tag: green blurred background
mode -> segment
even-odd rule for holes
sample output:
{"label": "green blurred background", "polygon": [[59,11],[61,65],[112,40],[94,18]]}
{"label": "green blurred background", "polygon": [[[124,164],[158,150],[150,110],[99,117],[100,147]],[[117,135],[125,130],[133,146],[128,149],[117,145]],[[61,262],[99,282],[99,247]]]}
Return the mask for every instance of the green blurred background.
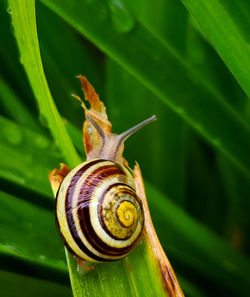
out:
{"label": "green blurred background", "polygon": [[[70,17],[58,10],[51,0],[36,1],[38,35],[45,74],[54,99],[76,148],[84,161],[81,130],[84,114],[78,102],[71,97],[72,92],[82,96],[80,82],[74,75],[83,74],[91,82],[106,105],[109,118],[113,124],[113,131],[119,133],[153,114],[157,115],[158,121],[140,131],[126,142],[125,155],[131,166],[137,160],[148,185],[148,197],[154,223],[161,242],[178,276],[187,296],[249,296],[250,282],[249,241],[250,178],[241,165],[249,166],[243,157],[249,146],[242,137],[242,147],[235,136],[241,137],[241,126],[236,126],[231,135],[230,124],[226,130],[227,121],[233,125],[236,120],[249,131],[249,99],[238,81],[221,59],[223,52],[219,55],[209,41],[211,37],[189,12],[180,0],[116,1],[82,1],[97,13],[92,15],[94,27],[96,18],[111,18],[118,35],[133,34],[134,27],[139,23],[142,28],[139,35],[149,47],[137,49],[137,38],[133,44],[130,38],[117,38],[116,48],[107,46],[112,39],[101,40],[102,31],[92,37],[91,33],[82,34]],[[0,173],[1,187],[0,202],[0,286],[4,296],[70,296],[71,292],[64,257],[64,251],[54,226],[52,195],[47,177],[49,170],[57,166],[63,159],[48,130],[46,120],[41,116],[20,59],[11,22],[11,11],[6,0],[0,2],[1,37],[0,52]],[[250,7],[248,1],[230,1],[220,2],[249,46],[250,27],[249,23]],[[81,1],[65,1],[61,5],[70,13],[75,12],[80,20]],[[161,51],[151,52],[151,35],[171,53],[167,62]],[[206,137],[211,125],[219,129],[225,124],[224,137],[211,138]],[[191,70],[185,76],[171,59],[172,54]],[[165,88],[169,90],[170,101],[163,101],[160,95]],[[140,70],[134,70],[137,59],[144,59],[145,71],[140,64]],[[186,98],[183,107],[176,107],[175,98]],[[159,65],[158,71],[152,72],[146,65],[154,64]],[[231,155],[227,153],[227,145],[239,154]],[[224,108],[226,117],[219,117],[221,113],[216,108],[217,104],[219,110]],[[182,83],[188,76],[190,84],[182,88]],[[210,101],[218,103],[207,104],[210,92],[215,96]],[[147,78],[153,77],[153,88]],[[238,144],[243,151],[234,149]],[[183,1],[186,6],[193,1]],[[220,21],[224,27],[223,20],[223,14]],[[197,114],[196,121],[191,117]],[[164,75],[165,67],[169,71]]]}

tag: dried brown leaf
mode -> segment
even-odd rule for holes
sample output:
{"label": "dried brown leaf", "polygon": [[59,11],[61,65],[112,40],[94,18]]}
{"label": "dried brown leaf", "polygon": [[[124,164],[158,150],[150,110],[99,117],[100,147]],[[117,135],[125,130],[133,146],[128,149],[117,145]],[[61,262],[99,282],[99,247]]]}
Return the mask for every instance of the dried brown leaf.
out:
{"label": "dried brown leaf", "polygon": [[49,178],[54,195],[55,196],[62,181],[65,177],[70,171],[71,169],[66,165],[62,163],[60,163],[60,169],[53,169],[49,174]]}
{"label": "dried brown leaf", "polygon": [[161,245],[152,222],[149,209],[145,191],[143,180],[140,168],[136,162],[134,169],[134,178],[136,187],[136,191],[139,197],[141,198],[143,206],[145,218],[144,239],[147,244],[152,250],[154,256],[159,266],[161,272],[162,278],[166,291],[170,297],[185,297],[179,284],[173,269]]}
{"label": "dried brown leaf", "polygon": [[94,119],[107,135],[111,133],[111,128],[112,126],[108,119],[106,112],[106,108],[103,103],[100,99],[93,86],[89,82],[85,76],[79,75],[77,77],[81,81],[83,93],[84,91],[85,100],[91,104],[89,110],[79,96],[73,95],[76,98],[81,101],[83,107],[85,112],[85,121],[83,125],[83,139],[85,150],[87,157],[91,155],[91,151],[100,144],[100,137],[96,130],[92,126],[87,117],[90,116]]}

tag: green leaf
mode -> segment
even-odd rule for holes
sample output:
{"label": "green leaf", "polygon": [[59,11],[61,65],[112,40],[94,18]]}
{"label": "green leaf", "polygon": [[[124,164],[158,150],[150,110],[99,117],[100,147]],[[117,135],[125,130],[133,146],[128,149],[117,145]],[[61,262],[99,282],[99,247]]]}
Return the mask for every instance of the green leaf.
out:
{"label": "green leaf", "polygon": [[242,111],[239,107],[243,108],[248,99],[243,91],[216,52],[203,36],[198,31],[196,21],[190,16],[185,8],[180,1],[171,0],[167,0],[163,2],[159,0],[153,1],[142,1],[121,0],[126,3],[127,3],[140,22],[164,42],[170,45],[173,49],[189,62],[203,81],[211,90],[214,89],[218,94],[221,93],[224,100],[228,102],[233,108],[237,108],[241,113]]}
{"label": "green leaf", "polygon": [[[136,159],[142,168],[146,179],[151,181],[156,187],[162,189],[176,203],[183,204],[184,199],[185,177],[185,167],[187,131],[187,127],[184,121],[167,106],[161,101],[147,88],[114,61],[109,59],[107,65],[107,110],[110,111],[112,122],[115,127],[121,127],[120,131],[124,130],[135,123],[155,113],[158,119],[156,123],[127,141],[125,155],[131,165]],[[134,1],[126,0],[132,11],[144,25],[157,34],[164,40],[169,42],[177,51],[185,55],[187,12],[181,3],[171,0],[139,1]],[[176,18],[176,26],[172,26],[173,18]],[[148,149],[141,150],[141,146]],[[159,162],[159,160],[164,160],[164,162]]]}
{"label": "green leaf", "polygon": [[[190,135],[187,156],[188,154],[187,169],[188,174],[186,182],[189,188],[192,188],[192,196],[187,201],[186,210],[200,222],[205,224],[218,234],[223,233],[227,207],[227,195],[225,195],[215,160],[217,154],[204,144],[200,142],[195,135]],[[207,158],[208,152],[211,156],[211,158]]]}
{"label": "green leaf", "polygon": [[[17,97],[16,95],[3,79],[0,76],[0,97],[2,101],[4,108],[12,119],[38,132],[42,133],[42,131],[38,123],[31,114],[28,110]],[[15,106],[14,110],[13,106]]]}
{"label": "green leaf", "polygon": [[[117,133],[124,131],[130,127],[153,114],[156,114],[158,119],[153,125],[147,127],[136,135],[127,140],[125,145],[126,149],[124,155],[131,165],[136,159],[143,170],[145,178],[152,181],[158,188],[163,189],[174,202],[178,204],[182,204],[184,200],[184,187],[185,149],[186,133],[183,120],[180,118],[171,110],[160,101],[143,85],[112,60],[109,60],[107,64],[107,109],[109,112],[111,121]],[[145,150],[140,149],[145,146]],[[159,160],[164,160],[164,162],[159,162]]]}
{"label": "green leaf", "polygon": [[64,158],[71,167],[81,162],[75,150],[64,126],[51,96],[44,73],[40,53],[36,27],[35,7],[33,1],[14,1],[10,0],[9,2],[12,13],[12,22],[15,32],[15,34],[19,48],[21,57],[21,61],[24,66],[35,96],[39,104],[41,114],[47,121],[50,129],[59,147]]}
{"label": "green leaf", "polygon": [[81,152],[82,159],[85,159],[85,153],[83,143],[83,135],[82,131],[74,126],[71,122],[67,121],[65,121],[65,126],[71,138],[74,145],[78,151],[80,154]]}
{"label": "green leaf", "polygon": [[33,102],[34,98],[32,95],[31,89],[29,85],[28,80],[26,76],[23,68],[20,62],[18,51],[15,38],[13,33],[13,29],[11,25],[11,9],[9,9],[7,0],[3,0],[5,1],[0,1],[0,17],[1,21],[0,32],[1,37],[0,58],[0,62],[1,66],[0,69],[1,77],[3,78],[10,88],[13,88],[13,93],[14,91],[19,98],[25,98],[24,103],[29,110],[33,109],[33,114],[36,115],[37,111],[35,108],[35,102]]}
{"label": "green leaf", "polygon": [[[22,126],[18,125],[14,122],[0,116],[0,129],[2,133],[0,135],[0,154],[6,158],[0,158],[0,177],[3,182],[6,181],[20,186],[25,190],[27,189],[42,195],[39,199],[43,198],[48,202],[50,202],[52,193],[49,181],[47,178],[49,173],[53,167],[57,168],[62,160],[61,156],[57,151],[54,143],[49,139],[44,136]],[[75,146],[84,157],[82,138],[82,132],[73,126],[70,122],[66,121],[65,124],[68,132],[72,138]],[[30,201],[36,204],[42,203],[42,201],[37,201],[33,194],[31,197]]]}
{"label": "green leaf", "polygon": [[38,266],[45,268],[49,270],[53,269],[54,273],[61,274],[65,274],[67,269],[64,259],[64,253],[62,245],[57,233],[54,223],[54,216],[48,211],[31,204],[6,193],[0,191],[0,200],[1,204],[0,215],[0,255],[4,255],[13,257],[18,260],[24,260],[33,265],[33,267]]}
{"label": "green leaf", "polygon": [[130,0],[122,0],[121,2],[127,5],[131,12],[135,15],[137,19],[159,38],[165,42],[171,45],[180,55],[185,56],[186,54],[186,46],[187,32],[188,14],[185,8],[180,1],[170,0],[160,1],[162,0],[157,0],[153,1],[149,0],[136,1]]}
{"label": "green leaf", "polygon": [[120,296],[118,297],[127,296],[168,296],[167,292],[165,293],[162,287],[163,286],[160,273],[152,256],[152,251],[149,251],[146,244],[142,241],[136,249],[128,256],[124,259],[116,262],[106,263],[99,264],[97,267],[86,276],[81,276],[77,269],[76,260],[70,260],[71,276],[71,280],[74,296],[87,296],[91,291],[91,296]]}
{"label": "green leaf", "polygon": [[50,87],[53,98],[60,114],[79,128],[81,128],[84,115],[83,109],[80,106],[79,102],[71,96],[72,93],[79,94],[80,90],[80,81],[74,77],[83,73],[93,84],[97,89],[102,99],[103,97],[105,80],[102,74],[104,71],[104,57],[92,46],[85,40],[56,14],[41,3],[36,1],[37,22],[39,41],[44,69],[48,83]]}
{"label": "green leaf", "polygon": [[[1,132],[0,137],[0,155],[5,157],[0,159],[0,177],[8,181],[12,182],[46,196],[45,197],[50,197],[52,193],[49,182],[46,178],[53,167],[59,166],[60,156],[55,150],[55,145],[45,137],[30,130],[14,123],[0,116],[0,128]],[[33,200],[37,199],[33,195]]]}
{"label": "green leaf", "polygon": [[229,70],[209,42],[202,36],[197,28],[197,23],[190,15],[189,20],[187,38],[187,59],[200,74],[207,83],[212,86],[216,89],[221,92],[225,101],[241,114],[246,117],[245,110],[246,105],[249,100],[244,92]]}
{"label": "green leaf", "polygon": [[193,284],[189,281],[186,279],[178,275],[177,275],[181,285],[184,289],[186,296],[193,297],[202,297],[209,296],[197,288],[197,286]]}
{"label": "green leaf", "polygon": [[45,297],[43,296],[50,297],[58,296],[63,297],[71,297],[72,295],[71,291],[69,286],[64,285],[60,284],[50,281],[43,280],[25,276],[21,274],[17,274],[9,272],[4,271],[0,271],[1,287],[1,292],[2,296],[9,297],[23,296],[28,297]]}
{"label": "green leaf", "polygon": [[43,0],[41,1],[65,19],[80,32],[133,75],[152,91],[190,124],[196,130],[214,146],[231,160],[250,177],[250,134],[248,125],[240,117],[223,99],[221,95],[208,87],[205,81],[186,63],[182,60],[174,50],[154,36],[152,33],[135,20],[133,22],[133,27],[129,26],[127,32],[121,31],[119,27],[113,22],[114,12],[102,1],[85,1],[78,5],[77,1],[70,3],[64,0],[57,1]]}
{"label": "green leaf", "polygon": [[225,232],[226,236],[231,244],[235,249],[240,250],[247,253],[248,249],[248,220],[247,220],[249,213],[250,202],[248,193],[250,192],[250,184],[248,180],[237,169],[222,156],[218,155],[217,157],[218,169],[221,174],[225,191],[227,193],[228,199],[227,216],[225,219],[226,223],[226,228]]}
{"label": "green leaf", "polygon": [[200,26],[206,37],[211,43],[227,66],[229,68],[248,96],[250,96],[250,62],[249,39],[249,16],[247,13],[250,9],[250,2],[242,0],[236,1],[231,0],[229,1],[221,1],[213,0],[209,1],[195,0],[182,0],[183,3],[191,14],[192,14]]}

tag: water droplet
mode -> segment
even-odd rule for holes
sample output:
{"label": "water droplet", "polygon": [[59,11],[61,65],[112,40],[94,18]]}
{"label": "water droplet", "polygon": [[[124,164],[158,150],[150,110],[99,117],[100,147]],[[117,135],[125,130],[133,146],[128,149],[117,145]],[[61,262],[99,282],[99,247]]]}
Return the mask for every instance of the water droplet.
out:
{"label": "water droplet", "polygon": [[80,275],[84,275],[85,273],[83,266],[82,268],[78,263],[77,265],[77,271]]}
{"label": "water droplet", "polygon": [[130,31],[131,31],[135,24],[135,21],[129,12],[121,1],[117,0],[109,0],[108,3],[109,7],[111,11],[111,16],[114,27],[116,30],[122,33],[127,33]]}
{"label": "water droplet", "polygon": [[47,259],[46,258],[46,256],[42,255],[40,255],[39,258],[43,260]]}
{"label": "water droplet", "polygon": [[10,14],[12,14],[12,10],[11,7],[8,7],[7,9],[7,13]]}
{"label": "water droplet", "polygon": [[185,112],[183,108],[179,106],[180,107],[176,107],[178,108],[176,109],[178,114],[183,115],[185,114]]}
{"label": "water droplet", "polygon": [[10,143],[16,145],[20,144],[22,142],[23,136],[22,132],[19,128],[10,126],[5,126],[7,127],[4,127],[3,131],[7,140]]}
{"label": "water droplet", "polygon": [[22,56],[21,55],[19,60],[21,64],[24,64],[24,60]]}
{"label": "water droplet", "polygon": [[7,244],[2,243],[2,247],[8,250],[12,251],[21,255],[21,253],[22,255],[24,251],[22,249],[22,251],[15,247],[15,246]]}

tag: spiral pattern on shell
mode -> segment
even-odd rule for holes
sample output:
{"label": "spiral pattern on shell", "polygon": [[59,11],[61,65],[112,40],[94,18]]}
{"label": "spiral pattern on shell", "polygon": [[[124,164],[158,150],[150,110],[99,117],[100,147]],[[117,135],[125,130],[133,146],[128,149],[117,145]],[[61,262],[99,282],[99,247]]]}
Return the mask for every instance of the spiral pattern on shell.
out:
{"label": "spiral pattern on shell", "polygon": [[144,216],[141,202],[135,191],[133,178],[130,172],[122,165],[112,161],[97,159],[84,162],[73,169],[64,179],[58,191],[56,201],[56,221],[58,229],[65,244],[69,251],[76,257],[93,262],[113,261],[121,258],[127,255],[138,243],[143,229],[144,221]]}

